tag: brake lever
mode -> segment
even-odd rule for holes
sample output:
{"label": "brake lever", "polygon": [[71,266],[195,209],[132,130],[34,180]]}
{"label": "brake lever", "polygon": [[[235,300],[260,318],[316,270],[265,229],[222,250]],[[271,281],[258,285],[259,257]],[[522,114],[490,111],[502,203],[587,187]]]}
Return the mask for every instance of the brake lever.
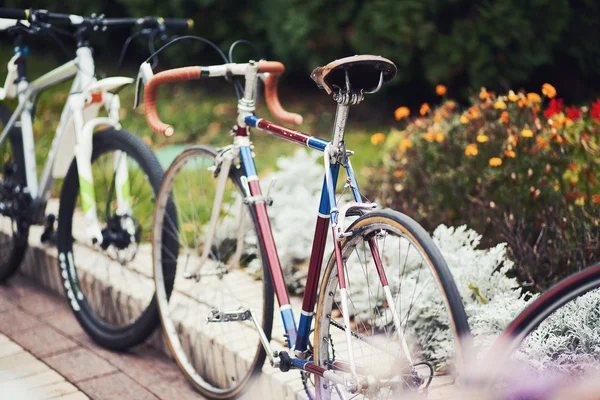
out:
{"label": "brake lever", "polygon": [[32,36],[36,32],[32,30],[30,22],[25,20],[20,20],[13,26],[9,27],[6,31],[10,36],[13,32],[23,32],[27,34],[31,34]]}
{"label": "brake lever", "polygon": [[148,62],[143,62],[140,66],[137,78],[136,79],[136,83],[134,103],[134,109],[138,108],[141,98],[141,93],[142,89],[149,81],[154,75],[152,67]]}

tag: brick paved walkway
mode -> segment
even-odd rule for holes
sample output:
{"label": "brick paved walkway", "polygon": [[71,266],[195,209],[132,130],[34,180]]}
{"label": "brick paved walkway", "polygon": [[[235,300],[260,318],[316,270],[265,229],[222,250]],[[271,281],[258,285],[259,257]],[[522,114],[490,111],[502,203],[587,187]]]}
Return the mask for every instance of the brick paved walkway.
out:
{"label": "brick paved walkway", "polygon": [[4,398],[24,400],[45,399],[76,400],[90,399],[76,387],[65,380],[65,378],[27,351],[4,335],[0,333],[0,392]]}
{"label": "brick paved walkway", "polygon": [[128,353],[116,353],[105,350],[94,344],[81,328],[64,300],[27,282],[23,277],[17,277],[0,286],[0,372],[0,392],[4,383],[15,383],[32,388],[38,387],[38,391],[30,397],[9,397],[17,399],[36,399],[55,398],[63,400],[91,399],[154,399],[203,399],[187,383],[175,364],[157,351],[146,346],[142,346]]}

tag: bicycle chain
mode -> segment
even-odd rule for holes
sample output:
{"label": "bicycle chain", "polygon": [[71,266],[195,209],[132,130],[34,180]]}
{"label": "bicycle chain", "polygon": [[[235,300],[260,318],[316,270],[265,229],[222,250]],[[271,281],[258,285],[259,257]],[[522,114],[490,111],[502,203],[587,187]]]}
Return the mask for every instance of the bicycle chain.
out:
{"label": "bicycle chain", "polygon": [[[310,391],[308,386],[309,376],[310,374],[306,372],[302,371],[300,371],[304,390],[309,400],[315,400],[315,398],[311,392]],[[335,350],[331,334],[329,334],[329,343],[331,347],[331,357],[334,362],[335,360]]]}

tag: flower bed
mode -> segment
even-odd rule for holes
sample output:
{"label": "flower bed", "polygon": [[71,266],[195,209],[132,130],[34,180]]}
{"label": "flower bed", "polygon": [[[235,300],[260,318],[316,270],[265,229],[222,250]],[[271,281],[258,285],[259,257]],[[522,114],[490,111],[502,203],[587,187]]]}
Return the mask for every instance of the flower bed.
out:
{"label": "flower bed", "polygon": [[492,246],[505,241],[508,245],[508,254],[516,262],[514,271],[522,284],[541,290],[562,277],[600,258],[600,123],[600,100],[583,107],[566,106],[550,84],[544,84],[540,94],[510,91],[504,95],[497,95],[483,88],[466,109],[462,109],[454,102],[445,98],[445,87],[437,87],[443,101],[437,108],[423,103],[416,118],[410,118],[410,109],[400,106],[394,114],[400,125],[387,134],[377,133],[372,136],[372,143],[382,149],[382,159],[363,172],[369,175],[370,192],[386,206],[403,211],[431,230],[440,224],[457,225],[465,224],[483,234],[482,245]]}

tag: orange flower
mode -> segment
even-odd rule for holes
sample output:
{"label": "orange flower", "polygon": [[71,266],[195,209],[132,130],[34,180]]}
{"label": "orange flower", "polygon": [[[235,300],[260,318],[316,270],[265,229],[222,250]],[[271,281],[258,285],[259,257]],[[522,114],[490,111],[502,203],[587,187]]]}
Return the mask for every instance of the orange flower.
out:
{"label": "orange flower", "polygon": [[436,87],[436,94],[440,96],[442,96],[446,94],[447,90],[446,86],[442,85],[443,84],[438,84]]}
{"label": "orange flower", "polygon": [[490,96],[486,89],[482,87],[480,92],[479,96],[481,100],[485,100],[489,98]]}
{"label": "orange flower", "polygon": [[462,115],[460,119],[460,122],[463,124],[467,124],[469,122],[469,118],[465,115]]}
{"label": "orange flower", "polygon": [[597,194],[592,196],[592,200],[593,204],[600,204],[600,195]]}
{"label": "orange flower", "polygon": [[482,143],[484,143],[488,141],[489,139],[489,137],[483,134],[479,134],[476,138],[477,142]]}
{"label": "orange flower", "polygon": [[507,107],[505,102],[500,100],[494,104],[494,108],[497,109],[506,109]]}
{"label": "orange flower", "polygon": [[408,107],[403,106],[398,108],[397,108],[394,113],[395,119],[399,121],[400,120],[410,115],[410,111]]}
{"label": "orange flower", "polygon": [[441,133],[436,133],[435,136],[435,141],[437,141],[439,143],[443,142],[445,138],[445,136]]}
{"label": "orange flower", "polygon": [[473,143],[466,146],[465,151],[465,155],[469,156],[470,157],[475,156],[478,154],[478,150],[477,145]]}
{"label": "orange flower", "polygon": [[514,151],[510,150],[505,150],[504,155],[511,158],[515,158],[516,157],[516,153]]}
{"label": "orange flower", "polygon": [[527,107],[529,104],[529,100],[526,98],[522,98],[522,99],[518,101],[518,105],[520,108]]}
{"label": "orange flower", "polygon": [[509,134],[507,141],[510,145],[515,146],[516,146],[518,142],[518,138],[515,135]]}
{"label": "orange flower", "polygon": [[433,133],[428,133],[430,132],[423,134],[423,138],[428,142],[433,142],[435,139],[435,134]]}
{"label": "orange flower", "polygon": [[399,147],[402,150],[404,150],[412,147],[413,145],[412,141],[409,139],[404,139],[400,142]]}
{"label": "orange flower", "polygon": [[383,142],[385,139],[385,135],[382,133],[376,133],[371,136],[370,140],[373,145],[376,145]]}
{"label": "orange flower", "polygon": [[529,138],[533,137],[533,133],[532,130],[528,129],[523,129],[521,132],[521,136],[524,137]]}
{"label": "orange flower", "polygon": [[500,120],[505,123],[508,123],[509,121],[509,113],[505,111],[501,113]]}
{"label": "orange flower", "polygon": [[564,140],[563,139],[559,134],[555,133],[551,133],[550,136],[550,140],[559,143],[563,143]]}
{"label": "orange flower", "polygon": [[394,171],[393,175],[397,178],[402,178],[404,175],[404,171],[398,170],[396,171]]}
{"label": "orange flower", "polygon": [[468,111],[472,119],[474,119],[478,118],[481,114],[479,108],[475,106],[471,107],[470,107]]}
{"label": "orange flower", "polygon": [[508,99],[512,102],[517,102],[519,100],[519,96],[516,94],[515,94],[513,90],[510,90],[508,95]]}
{"label": "orange flower", "polygon": [[542,86],[542,94],[551,99],[555,97],[557,93],[556,89],[552,85],[548,83],[544,83]]}
{"label": "orange flower", "polygon": [[528,93],[527,96],[528,101],[532,103],[540,103],[541,101],[541,97],[536,93]]}
{"label": "orange flower", "polygon": [[425,116],[430,110],[428,103],[423,103],[420,108],[420,114],[421,116]]}
{"label": "orange flower", "polygon": [[491,159],[490,157],[489,164],[490,166],[495,167],[502,165],[502,159],[498,157],[492,157]]}
{"label": "orange flower", "polygon": [[440,115],[436,115],[433,117],[433,121],[437,123],[441,122],[441,118]]}

